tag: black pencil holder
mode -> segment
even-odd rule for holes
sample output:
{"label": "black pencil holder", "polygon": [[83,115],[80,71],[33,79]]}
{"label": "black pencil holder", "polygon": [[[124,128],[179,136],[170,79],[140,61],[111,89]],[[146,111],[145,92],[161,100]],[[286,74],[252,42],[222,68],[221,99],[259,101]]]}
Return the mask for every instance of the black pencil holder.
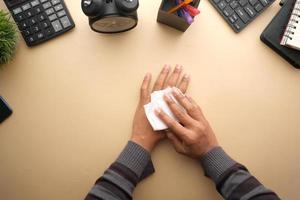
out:
{"label": "black pencil holder", "polygon": [[[157,22],[167,25],[183,32],[185,32],[188,28],[191,25],[189,24],[188,24],[184,18],[178,16],[176,12],[171,14],[168,13],[168,9],[169,11],[172,7],[176,6],[175,1],[176,0],[162,0],[158,13],[157,20]],[[194,0],[192,4],[191,4],[193,7],[198,8],[200,1],[201,0]]]}

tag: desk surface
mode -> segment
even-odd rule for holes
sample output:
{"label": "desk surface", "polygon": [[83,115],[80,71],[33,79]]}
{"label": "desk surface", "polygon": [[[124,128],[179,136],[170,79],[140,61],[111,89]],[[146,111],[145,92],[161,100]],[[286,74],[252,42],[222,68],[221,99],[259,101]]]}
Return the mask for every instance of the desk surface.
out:
{"label": "desk surface", "polygon": [[[0,91],[14,109],[14,115],[0,126],[0,198],[7,200],[82,200],[94,182],[117,156],[129,138],[132,118],[138,98],[138,88],[144,74],[149,71],[157,74],[163,64],[182,64],[192,77],[192,81],[189,92],[199,102],[212,125],[221,144],[231,156],[244,164],[267,186],[275,190],[284,199],[298,199],[300,195],[300,161],[299,144],[300,138],[300,73],[260,42],[259,35],[278,10],[279,6],[277,2],[239,34],[235,34],[206,0],[200,4],[202,13],[185,34],[156,23],[156,16],[160,1],[141,1],[139,11],[139,24],[133,31],[116,35],[101,35],[91,31],[78,1],[65,0],[76,23],[76,27],[72,32],[34,48],[28,48],[21,38],[14,60],[0,72]],[[152,153],[157,173],[137,186],[134,199],[149,200],[173,199],[171,200],[221,199],[210,180],[204,177],[198,163],[175,153],[170,144],[166,140]],[[6,8],[1,1],[0,8]]]}

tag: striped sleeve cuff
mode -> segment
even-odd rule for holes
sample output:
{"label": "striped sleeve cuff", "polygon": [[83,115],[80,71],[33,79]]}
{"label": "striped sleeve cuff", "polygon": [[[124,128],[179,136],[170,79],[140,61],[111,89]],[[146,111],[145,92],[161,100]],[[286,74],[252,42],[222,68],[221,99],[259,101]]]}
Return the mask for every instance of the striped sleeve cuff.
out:
{"label": "striped sleeve cuff", "polygon": [[140,178],[141,178],[144,173],[144,172],[149,166],[149,162],[152,165],[150,153],[142,147],[139,145],[131,141],[129,141],[124,149],[117,159],[116,162],[117,162],[125,166],[131,170]]}
{"label": "striped sleeve cuff", "polygon": [[236,161],[235,161],[228,155],[226,153],[221,147],[215,147],[215,148],[208,152],[208,153],[201,157],[200,162],[204,170],[206,176],[210,177],[216,184],[218,180],[221,175],[228,169],[236,164]]}

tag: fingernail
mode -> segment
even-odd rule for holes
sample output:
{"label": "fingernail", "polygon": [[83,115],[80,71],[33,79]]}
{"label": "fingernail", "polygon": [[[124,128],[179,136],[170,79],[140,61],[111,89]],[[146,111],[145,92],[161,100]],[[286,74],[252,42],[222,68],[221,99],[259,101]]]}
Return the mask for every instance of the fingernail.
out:
{"label": "fingernail", "polygon": [[148,79],[149,79],[150,75],[150,73],[146,73],[145,77],[143,78]]}
{"label": "fingernail", "polygon": [[163,69],[163,72],[168,72],[170,68],[168,65],[165,65]]}
{"label": "fingernail", "polygon": [[181,70],[181,66],[177,65],[176,64],[175,70],[173,70],[177,72]]}
{"label": "fingernail", "polygon": [[190,75],[189,74],[185,74],[183,77],[183,79],[189,80],[190,79]]}
{"label": "fingernail", "polygon": [[184,96],[182,95],[184,95],[181,91],[181,90],[175,87],[173,87],[173,91],[178,95]]}
{"label": "fingernail", "polygon": [[173,100],[170,94],[165,94],[164,96],[165,100],[171,102],[169,101],[173,101]]}
{"label": "fingernail", "polygon": [[157,113],[157,115],[161,113],[162,109],[161,111],[161,108],[156,108],[154,111],[156,115]]}

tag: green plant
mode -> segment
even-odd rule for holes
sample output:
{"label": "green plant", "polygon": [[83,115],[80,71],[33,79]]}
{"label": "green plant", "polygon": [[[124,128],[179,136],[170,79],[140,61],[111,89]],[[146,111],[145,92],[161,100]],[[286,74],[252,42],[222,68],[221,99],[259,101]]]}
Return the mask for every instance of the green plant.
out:
{"label": "green plant", "polygon": [[0,11],[0,67],[6,63],[11,60],[15,50],[18,37],[18,33],[17,28],[14,22],[10,20],[9,14],[1,10]]}

